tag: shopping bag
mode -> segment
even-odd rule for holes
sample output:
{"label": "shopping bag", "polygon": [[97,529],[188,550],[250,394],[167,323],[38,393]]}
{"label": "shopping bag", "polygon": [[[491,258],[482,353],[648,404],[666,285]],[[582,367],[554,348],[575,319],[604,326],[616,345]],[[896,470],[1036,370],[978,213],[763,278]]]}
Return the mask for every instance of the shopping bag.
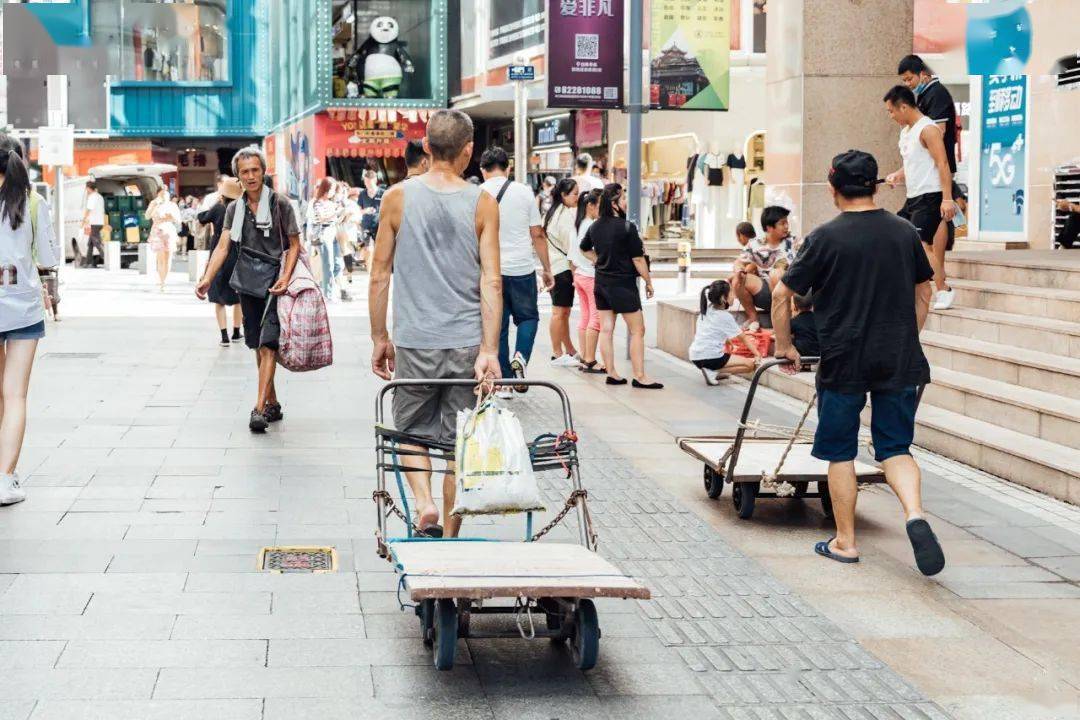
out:
{"label": "shopping bag", "polygon": [[487,398],[470,410],[460,410],[457,415],[457,431],[455,447],[456,471],[456,501],[452,515],[498,514],[544,510],[526,441],[519,421],[513,413],[500,405],[492,398]]}

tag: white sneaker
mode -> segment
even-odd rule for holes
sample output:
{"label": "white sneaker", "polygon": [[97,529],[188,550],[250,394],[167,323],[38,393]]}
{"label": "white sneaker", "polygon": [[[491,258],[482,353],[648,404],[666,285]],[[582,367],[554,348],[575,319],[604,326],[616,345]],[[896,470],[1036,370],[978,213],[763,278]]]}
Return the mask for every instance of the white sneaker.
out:
{"label": "white sneaker", "polygon": [[576,367],[580,364],[574,357],[568,354],[565,354],[552,360],[551,364],[556,367]]}
{"label": "white sneaker", "polygon": [[514,395],[514,391],[508,387],[500,387],[495,391],[495,396],[499,399],[504,400],[508,400],[513,399]]}
{"label": "white sneaker", "polygon": [[0,506],[16,504],[25,500],[27,496],[25,490],[21,488],[19,479],[17,474],[0,474]]}
{"label": "white sneaker", "polygon": [[951,289],[936,292],[935,300],[933,306],[933,310],[945,310],[949,309],[953,306],[955,299],[955,291]]}

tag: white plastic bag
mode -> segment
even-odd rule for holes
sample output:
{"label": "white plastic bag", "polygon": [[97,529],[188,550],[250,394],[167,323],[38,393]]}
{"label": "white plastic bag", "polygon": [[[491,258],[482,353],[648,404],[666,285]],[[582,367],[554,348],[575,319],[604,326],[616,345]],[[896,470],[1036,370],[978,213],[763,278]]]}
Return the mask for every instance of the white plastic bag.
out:
{"label": "white plastic bag", "polygon": [[471,410],[460,410],[457,415],[457,431],[455,447],[456,469],[456,501],[452,515],[496,514],[544,510],[527,445],[520,423],[513,413],[488,399]]}

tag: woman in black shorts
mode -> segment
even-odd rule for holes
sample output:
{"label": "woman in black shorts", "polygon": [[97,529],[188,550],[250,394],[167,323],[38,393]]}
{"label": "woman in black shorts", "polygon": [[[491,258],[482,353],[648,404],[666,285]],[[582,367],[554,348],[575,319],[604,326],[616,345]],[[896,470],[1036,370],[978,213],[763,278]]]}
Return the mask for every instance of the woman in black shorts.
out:
{"label": "woman in black shorts", "polygon": [[644,280],[646,297],[652,299],[654,292],[642,242],[636,227],[626,220],[626,197],[620,184],[609,184],[604,188],[600,201],[600,217],[590,227],[579,247],[595,262],[595,298],[601,321],[600,347],[602,356],[612,359],[607,368],[608,375],[606,382],[611,385],[623,385],[628,381],[618,375],[614,361],[613,334],[617,315],[622,315],[630,331],[630,353],[633,370],[633,388],[660,389],[663,385],[646,376],[644,364],[645,327],[637,281],[639,276]]}
{"label": "woman in black shorts", "polygon": [[553,192],[553,201],[545,216],[543,228],[547,238],[551,269],[555,283],[550,291],[552,306],[552,315],[549,326],[552,348],[552,365],[565,367],[576,367],[581,363],[571,338],[569,321],[575,293],[573,281],[573,274],[569,256],[570,243],[576,242],[576,231],[575,222],[579,191],[576,182],[568,177],[558,182]]}

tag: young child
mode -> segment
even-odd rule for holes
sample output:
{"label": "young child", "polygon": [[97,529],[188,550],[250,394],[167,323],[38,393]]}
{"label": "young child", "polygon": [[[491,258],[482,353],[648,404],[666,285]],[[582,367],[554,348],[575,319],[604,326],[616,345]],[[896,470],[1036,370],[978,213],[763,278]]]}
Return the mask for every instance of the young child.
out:
{"label": "young child", "polygon": [[793,343],[796,349],[802,357],[820,357],[820,347],[815,317],[813,310],[813,301],[811,293],[806,295],[795,295],[792,301],[794,310],[791,325],[793,336]]}
{"label": "young child", "polygon": [[739,222],[735,229],[737,242],[741,248],[746,248],[749,243],[756,237],[756,232],[752,223],[744,222]]}
{"label": "young child", "polygon": [[[717,280],[702,290],[700,298],[700,314],[694,339],[688,350],[689,360],[700,369],[708,385],[715,385],[730,374],[753,372],[762,358],[753,340],[740,329],[733,316],[727,311],[730,286],[726,280]],[[750,358],[725,353],[725,342],[736,338],[744,343],[754,357]],[[715,377],[710,377],[710,371],[716,372]]]}

